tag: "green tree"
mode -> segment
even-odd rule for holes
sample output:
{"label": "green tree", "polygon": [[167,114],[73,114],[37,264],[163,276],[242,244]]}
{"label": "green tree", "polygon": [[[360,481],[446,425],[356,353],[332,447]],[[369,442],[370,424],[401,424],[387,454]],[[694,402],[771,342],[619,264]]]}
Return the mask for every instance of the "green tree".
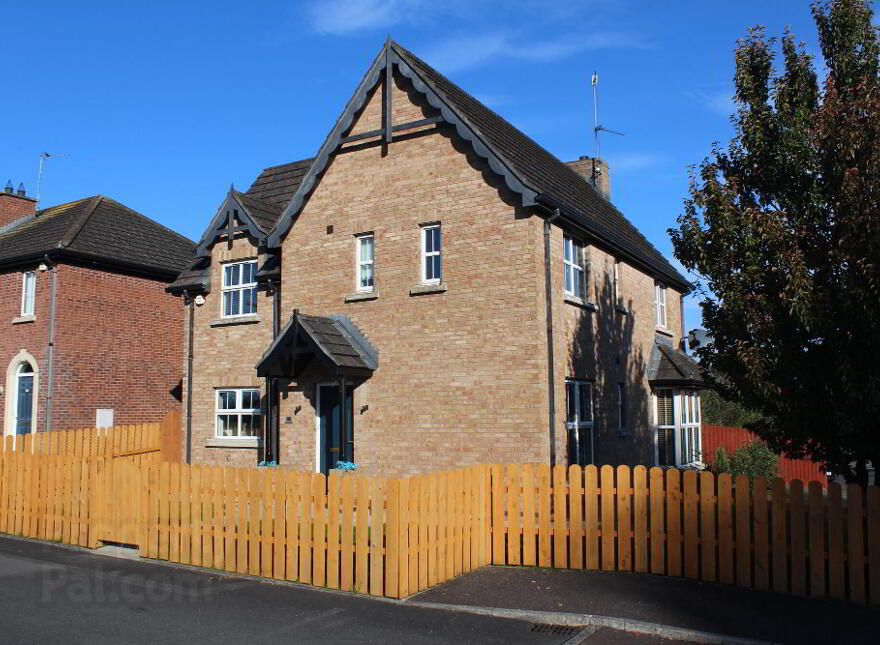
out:
{"label": "green tree", "polygon": [[676,257],[698,276],[704,325],[714,342],[696,351],[719,394],[759,413],[762,419],[749,425],[774,451],[822,462],[851,481],[867,482],[866,461],[880,465],[880,254],[880,83],[878,76],[878,34],[870,2],[838,0],[811,6],[827,73],[820,86],[814,60],[788,31],[780,41],[766,36],[764,28],[755,27],[737,44],[735,82],[737,111],[731,118],[736,133],[725,150],[719,144],[692,174],[689,197],[676,228],[670,230]]}
{"label": "green tree", "polygon": [[744,408],[740,403],[725,398],[715,390],[708,389],[701,392],[701,414],[703,423],[733,427],[749,427],[762,419],[759,413]]}

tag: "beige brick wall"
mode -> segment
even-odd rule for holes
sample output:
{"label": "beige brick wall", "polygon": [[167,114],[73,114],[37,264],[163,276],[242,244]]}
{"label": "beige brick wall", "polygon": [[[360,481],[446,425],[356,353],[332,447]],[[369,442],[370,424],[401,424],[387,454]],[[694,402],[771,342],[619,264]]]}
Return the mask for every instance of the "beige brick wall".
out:
{"label": "beige brick wall", "polygon": [[[558,462],[567,463],[567,447],[565,378],[587,379],[593,382],[594,412],[594,459],[599,464],[654,464],[652,401],[647,373],[656,332],[654,301],[654,279],[638,268],[624,262],[619,263],[619,299],[627,313],[618,310],[614,301],[614,255],[596,246],[586,246],[588,267],[588,299],[596,311],[566,301],[564,292],[563,229],[553,225],[551,238],[554,326],[556,420],[556,438]],[[679,293],[668,289],[668,330],[676,347],[679,339]],[[625,428],[619,428],[616,386],[623,382],[625,391]]]}
{"label": "beige brick wall", "polygon": [[[354,390],[355,461],[364,472],[396,476],[486,462],[548,462],[549,452],[543,220],[517,205],[490,170],[448,126],[430,127],[398,136],[389,146],[377,141],[348,144],[335,155],[282,245],[282,325],[295,309],[310,315],[349,315],[380,351],[379,369]],[[620,266],[621,294],[629,313],[616,312],[611,300],[613,256],[596,247],[589,247],[589,289],[596,312],[564,301],[561,227],[551,226],[557,461],[566,464],[565,377],[585,378],[595,381],[595,454],[600,463],[653,463],[652,410],[646,375],[655,334],[654,279],[628,264]],[[193,454],[196,462],[252,464],[258,459],[253,450],[207,448],[214,426],[214,391],[216,387],[262,385],[253,367],[271,340],[271,299],[260,293],[261,323],[236,327],[210,327],[220,313],[220,262],[252,256],[256,249],[242,237],[229,250],[223,241],[214,247],[214,286],[206,304],[196,311]],[[316,450],[315,384],[332,379],[316,365],[295,382],[282,383],[280,458],[286,467],[314,470]],[[420,279],[420,223],[441,221],[444,233],[444,293],[409,295]],[[355,289],[355,236],[366,231],[375,235],[376,300],[345,302]],[[401,78],[395,80],[393,124],[415,121],[431,115]],[[381,128],[381,91],[374,92],[351,131],[355,133]],[[616,384],[627,385],[627,436],[618,436]],[[669,290],[669,329],[678,341],[678,295]]]}
{"label": "beige brick wall", "polygon": [[[272,303],[265,291],[258,291],[258,314],[261,322],[235,325],[216,325],[221,318],[221,291],[222,267],[224,263],[258,257],[252,238],[238,235],[230,249],[227,241],[220,241],[212,247],[212,286],[205,303],[195,309],[193,353],[192,462],[240,466],[253,466],[259,461],[258,450],[254,448],[227,448],[209,446],[215,434],[216,389],[224,387],[259,387],[264,392],[264,379],[257,378],[255,365],[272,340]],[[186,388],[184,387],[183,437],[185,442],[186,406]],[[188,349],[185,341],[184,354],[184,369]],[[188,311],[185,333],[188,340]]]}
{"label": "beige brick wall", "polygon": [[[535,402],[543,397],[540,372],[546,339],[538,320],[539,293],[534,272],[541,222],[514,206],[512,198],[486,183],[486,167],[444,128],[396,138],[392,145],[351,145],[336,155],[283,244],[283,309],[285,320],[294,307],[307,314],[344,314],[353,319],[380,350],[380,365],[371,378],[354,391],[355,460],[364,471],[396,475],[490,461],[537,461],[545,459],[546,416]],[[313,380],[288,388],[282,399],[282,449],[284,462],[310,469],[315,463],[314,381],[327,377],[315,373]],[[448,292],[411,296],[410,289],[419,283],[420,222],[441,221],[444,233],[444,277]],[[355,234],[371,231],[375,234],[378,300],[346,303],[355,286]],[[394,97],[394,123],[423,119],[427,115],[398,88]],[[379,127],[381,93],[375,93],[354,131]]]}

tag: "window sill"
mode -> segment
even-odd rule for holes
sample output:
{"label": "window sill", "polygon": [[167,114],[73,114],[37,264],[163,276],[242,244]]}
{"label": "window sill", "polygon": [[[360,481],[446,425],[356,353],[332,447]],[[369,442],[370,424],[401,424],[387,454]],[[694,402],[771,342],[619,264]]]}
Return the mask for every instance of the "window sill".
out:
{"label": "window sill", "polygon": [[596,305],[592,303],[587,302],[582,299],[575,296],[569,295],[564,295],[564,301],[569,304],[585,309],[592,312],[596,312],[598,309]]}
{"label": "window sill", "polygon": [[422,284],[411,288],[409,292],[410,296],[433,294],[446,292],[448,289],[447,283],[445,281],[438,284]]}
{"label": "window sill", "polygon": [[674,333],[669,330],[669,329],[661,327],[656,327],[655,330],[656,333],[667,336],[671,338],[674,338]]}
{"label": "window sill", "polygon": [[221,318],[211,321],[210,326],[213,327],[219,327],[249,324],[255,324],[261,322],[261,317],[258,313],[257,315],[249,315],[225,318]]}
{"label": "window sill", "polygon": [[225,448],[237,448],[254,449],[258,448],[260,444],[260,440],[258,437],[240,438],[216,438],[216,437],[205,443],[206,447]]}
{"label": "window sill", "polygon": [[35,322],[35,315],[30,315],[28,316],[22,316],[16,317],[12,319],[12,325],[18,324]]}
{"label": "window sill", "polygon": [[356,292],[346,296],[345,298],[345,302],[353,302],[374,300],[378,299],[378,292],[374,290],[375,291]]}

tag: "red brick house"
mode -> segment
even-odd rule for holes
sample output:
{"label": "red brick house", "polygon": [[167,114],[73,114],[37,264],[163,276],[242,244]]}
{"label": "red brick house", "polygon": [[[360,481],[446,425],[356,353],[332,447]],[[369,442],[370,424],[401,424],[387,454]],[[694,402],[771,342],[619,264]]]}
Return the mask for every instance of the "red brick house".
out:
{"label": "red brick house", "polygon": [[246,192],[230,190],[197,246],[197,260],[168,290],[183,295],[188,306],[185,435],[187,457],[193,462],[247,464],[266,458],[286,466],[327,471],[340,460],[355,461],[361,469],[395,475],[488,462],[688,464],[699,455],[699,372],[680,348],[683,332],[681,298],[692,287],[611,203],[607,165],[585,157],[567,165],[404,48],[389,41],[377,56],[315,157],[265,169]]}
{"label": "red brick house", "polygon": [[179,407],[180,395],[183,315],[178,301],[165,292],[165,287],[191,261],[194,243],[108,197],[96,196],[36,211],[36,202],[21,188],[14,194],[10,183],[0,197],[0,325],[5,326],[0,338],[0,419],[4,435],[118,424],[134,424],[160,420],[169,410]]}

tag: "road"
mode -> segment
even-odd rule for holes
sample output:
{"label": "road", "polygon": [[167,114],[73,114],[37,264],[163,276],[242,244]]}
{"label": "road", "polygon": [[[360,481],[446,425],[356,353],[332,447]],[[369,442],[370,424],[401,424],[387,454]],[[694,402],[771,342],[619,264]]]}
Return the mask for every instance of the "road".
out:
{"label": "road", "polygon": [[107,557],[86,551],[0,536],[0,640],[4,645],[65,643],[95,645],[128,643],[247,644],[316,643],[411,644],[470,643],[514,645],[547,645],[583,643],[590,645],[653,645],[669,641],[604,630],[591,633],[548,629],[519,621],[438,610],[423,609],[375,599],[253,579],[227,576],[150,562]]}

